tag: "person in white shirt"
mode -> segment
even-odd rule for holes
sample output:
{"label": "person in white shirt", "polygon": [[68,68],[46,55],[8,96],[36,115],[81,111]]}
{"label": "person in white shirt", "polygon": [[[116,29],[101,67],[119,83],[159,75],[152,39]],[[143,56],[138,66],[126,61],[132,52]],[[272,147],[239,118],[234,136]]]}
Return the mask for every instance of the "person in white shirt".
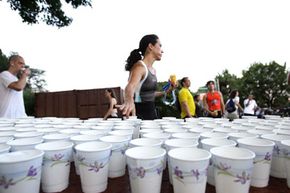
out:
{"label": "person in white shirt", "polygon": [[255,111],[258,107],[258,106],[255,100],[254,101],[254,96],[250,94],[247,99],[244,100],[244,115],[247,116],[255,116]]}
{"label": "person in white shirt", "polygon": [[26,117],[23,96],[23,90],[26,85],[28,76],[30,75],[30,69],[25,68],[25,63],[23,57],[17,55],[13,55],[9,57],[8,64],[8,70],[1,72],[0,75],[0,117],[7,118],[17,118]]}

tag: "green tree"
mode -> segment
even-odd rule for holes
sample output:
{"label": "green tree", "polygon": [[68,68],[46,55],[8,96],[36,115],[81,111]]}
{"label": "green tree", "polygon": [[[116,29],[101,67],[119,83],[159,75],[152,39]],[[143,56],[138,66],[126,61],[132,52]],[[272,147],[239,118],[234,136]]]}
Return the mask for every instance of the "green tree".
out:
{"label": "green tree", "polygon": [[8,60],[7,56],[3,53],[1,49],[0,50],[0,72],[3,72],[1,71],[7,70],[8,66],[7,63],[8,65]]}
{"label": "green tree", "polygon": [[229,95],[232,90],[236,89],[240,90],[241,86],[241,80],[235,75],[234,74],[230,74],[228,70],[227,69],[223,71],[222,74],[218,74],[215,79],[219,81],[219,84],[220,90],[223,95],[225,101],[227,100]]}
{"label": "green tree", "polygon": [[[19,14],[23,20],[23,22],[25,22],[29,24],[35,24],[41,21],[45,22],[48,25],[56,26],[58,27],[62,27],[70,25],[72,21],[72,18],[68,17],[62,9],[62,2],[64,2],[65,1],[57,0],[7,0],[10,5],[11,9],[19,12]],[[71,5],[73,8],[77,8],[80,6],[91,6],[91,0],[65,0],[66,3]]]}
{"label": "green tree", "polygon": [[243,76],[241,80],[242,82],[242,87],[239,89],[243,90],[243,93],[252,94],[254,95],[259,106],[263,107],[274,108],[279,108],[287,106],[289,88],[287,84],[286,77],[287,77],[286,64],[280,65],[274,61],[268,64],[256,63],[252,64],[249,69],[242,72]]}

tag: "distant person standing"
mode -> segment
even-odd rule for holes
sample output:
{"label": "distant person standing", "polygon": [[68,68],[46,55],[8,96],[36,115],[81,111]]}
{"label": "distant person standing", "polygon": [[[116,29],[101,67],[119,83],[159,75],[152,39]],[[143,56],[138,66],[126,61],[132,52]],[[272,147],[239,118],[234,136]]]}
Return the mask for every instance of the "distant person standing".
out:
{"label": "distant person standing", "polygon": [[204,115],[204,111],[203,106],[201,102],[202,102],[201,97],[199,94],[197,94],[194,96],[195,108],[196,106],[195,113],[196,117],[203,117]]}
{"label": "distant person standing", "polygon": [[203,102],[204,108],[207,113],[207,116],[210,117],[217,118],[221,118],[223,115],[225,111],[224,103],[222,94],[221,93],[221,92],[215,90],[215,85],[214,81],[208,81],[206,84],[207,88],[208,86],[208,91],[203,98]]}
{"label": "distant person standing", "polygon": [[156,61],[160,61],[162,56],[163,51],[161,48],[161,43],[157,35],[151,34],[150,35],[146,35],[140,40],[139,44],[139,48],[133,50],[127,59],[125,69],[130,72],[128,83],[125,90],[124,104],[120,108],[123,114],[127,117],[133,112],[135,107],[136,114],[138,118],[145,120],[152,120],[157,118],[157,114],[155,106],[155,96],[163,96],[165,92],[157,92],[157,81],[156,72],[152,65]]}
{"label": "distant person standing", "polygon": [[[226,105],[225,111],[226,109],[226,117],[230,120],[238,119],[239,117],[239,112],[242,112],[243,110],[243,109],[239,103],[240,99],[238,90],[232,90],[230,94],[229,99],[227,101],[225,107]],[[231,107],[231,105],[232,103],[233,107]]]}
{"label": "distant person standing", "polygon": [[181,108],[181,117],[182,119],[186,118],[190,118],[195,117],[195,109],[196,109],[193,97],[189,89],[191,83],[188,77],[185,77],[180,80],[182,88],[179,92],[179,93],[178,97]]}
{"label": "distant person standing", "polygon": [[23,57],[17,55],[13,55],[9,57],[8,64],[8,70],[0,73],[0,117],[9,118],[17,118],[26,117],[23,96],[23,90],[26,86],[27,80],[30,74],[30,69],[25,68],[25,63]]}
{"label": "distant person standing", "polygon": [[111,89],[106,89],[105,91],[105,95],[109,100],[109,106],[108,110],[103,119],[106,120],[109,118],[118,118],[118,114],[117,107],[116,108],[117,102],[116,97],[114,91]]}
{"label": "distant person standing", "polygon": [[247,116],[255,116],[255,111],[258,107],[258,106],[255,100],[253,95],[251,94],[250,94],[247,99],[244,100],[244,115]]}

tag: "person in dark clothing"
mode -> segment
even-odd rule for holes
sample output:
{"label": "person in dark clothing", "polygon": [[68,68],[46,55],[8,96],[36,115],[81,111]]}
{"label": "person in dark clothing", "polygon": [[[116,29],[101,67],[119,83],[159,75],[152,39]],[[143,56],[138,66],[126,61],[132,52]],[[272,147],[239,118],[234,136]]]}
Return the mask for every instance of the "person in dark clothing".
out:
{"label": "person in dark clothing", "polygon": [[157,118],[157,115],[155,105],[155,96],[163,96],[164,92],[157,92],[157,81],[156,72],[152,65],[156,61],[160,61],[162,56],[163,51],[161,48],[161,43],[157,35],[151,34],[149,35],[145,35],[140,41],[138,49],[134,49],[130,54],[126,62],[125,69],[130,72],[128,83],[125,89],[125,93],[124,104],[120,108],[123,114],[127,117],[133,112],[135,107],[136,114],[138,118],[145,120],[152,120]]}

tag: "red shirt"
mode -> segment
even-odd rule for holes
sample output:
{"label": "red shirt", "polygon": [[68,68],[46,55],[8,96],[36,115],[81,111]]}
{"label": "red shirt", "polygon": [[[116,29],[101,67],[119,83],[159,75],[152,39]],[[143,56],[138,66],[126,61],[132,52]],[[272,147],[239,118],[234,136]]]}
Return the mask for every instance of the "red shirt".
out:
{"label": "red shirt", "polygon": [[208,92],[206,95],[206,100],[208,107],[209,110],[212,111],[221,111],[221,99],[220,95],[218,91],[213,91],[215,92]]}

